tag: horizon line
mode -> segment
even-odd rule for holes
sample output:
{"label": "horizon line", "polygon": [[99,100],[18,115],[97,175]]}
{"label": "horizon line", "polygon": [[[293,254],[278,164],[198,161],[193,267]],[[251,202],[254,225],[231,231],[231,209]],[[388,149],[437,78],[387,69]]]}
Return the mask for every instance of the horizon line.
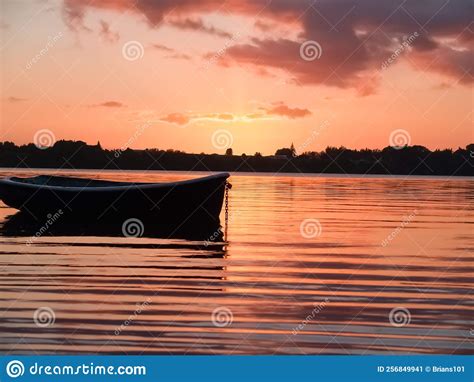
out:
{"label": "horizon line", "polygon": [[[52,148],[59,142],[84,143],[86,146],[93,147],[100,145],[100,149],[115,152],[124,152],[128,150],[137,151],[155,150],[167,152],[174,152],[183,154],[198,155],[230,155],[225,153],[211,152],[187,152],[179,149],[167,148],[166,149],[155,147],[135,148],[122,146],[118,148],[109,148],[102,146],[99,139],[96,144],[91,144],[85,141],[78,140],[58,139],[48,145],[42,145],[38,143],[32,142],[21,144],[9,140],[0,141],[0,145],[4,145],[6,143],[11,143],[17,147],[28,146],[32,145],[41,150],[44,150]],[[382,151],[389,148],[397,150],[416,147],[422,147],[431,152],[440,151],[456,151],[460,149],[474,152],[474,149],[469,149],[469,146],[473,146],[474,142],[466,144],[464,147],[459,146],[456,148],[452,147],[438,148],[432,149],[426,146],[419,144],[408,145],[408,144],[398,146],[390,144],[381,148],[371,148],[367,147],[356,149],[358,148],[349,148],[345,146],[333,146],[329,145],[324,148],[311,150],[303,150],[299,153],[298,147],[294,147],[296,156],[302,155],[305,153],[318,153],[326,151],[328,149],[342,149],[350,151],[362,151],[366,150],[373,151]],[[263,152],[257,151],[255,153],[249,154],[243,152],[239,154],[237,153],[232,153],[233,156],[239,156],[243,155],[254,156],[258,153],[263,156],[277,156],[276,151],[284,149],[290,149],[293,144],[292,142],[288,147],[282,147],[276,148],[274,154],[263,154]],[[231,149],[233,152],[233,148],[231,146],[218,149],[223,150]]]}

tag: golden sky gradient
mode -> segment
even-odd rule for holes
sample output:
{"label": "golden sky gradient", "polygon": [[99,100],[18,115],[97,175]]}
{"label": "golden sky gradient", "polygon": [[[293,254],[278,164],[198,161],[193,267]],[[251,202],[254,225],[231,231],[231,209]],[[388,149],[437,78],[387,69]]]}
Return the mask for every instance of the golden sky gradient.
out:
{"label": "golden sky gradient", "polygon": [[100,141],[105,148],[170,148],[193,152],[224,152],[213,144],[212,135],[222,128],[230,133],[234,152],[252,154],[257,151],[268,154],[293,142],[299,151],[319,151],[329,145],[356,148],[381,148],[389,145],[390,134],[397,129],[407,130],[411,144],[423,145],[431,149],[464,147],[473,141],[472,118],[473,27],[469,27],[472,4],[468,1],[431,1],[428,5],[412,0],[396,5],[380,0],[261,1],[257,0],[150,1],[100,0],[28,1],[2,0],[0,15],[1,53],[1,100],[0,139],[22,144],[29,143],[39,129],[50,129],[56,139],[82,140],[92,144]]}

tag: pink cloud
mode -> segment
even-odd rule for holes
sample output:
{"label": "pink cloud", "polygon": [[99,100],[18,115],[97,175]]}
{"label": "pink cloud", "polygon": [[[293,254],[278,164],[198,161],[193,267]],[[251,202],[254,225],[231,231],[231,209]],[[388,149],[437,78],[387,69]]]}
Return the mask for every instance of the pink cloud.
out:
{"label": "pink cloud", "polygon": [[189,123],[191,119],[187,116],[183,114],[179,113],[171,113],[161,119],[163,121],[174,124],[181,125],[185,125]]}
{"label": "pink cloud", "polygon": [[161,121],[183,126],[196,121],[200,121],[229,122],[241,120],[265,119],[276,119],[273,117],[282,117],[291,119],[302,118],[306,117],[312,114],[308,109],[298,108],[293,108],[289,107],[283,103],[278,103],[265,107],[261,107],[259,111],[242,115],[237,115],[230,113],[180,113],[180,112],[168,114],[160,119]]}
{"label": "pink cloud", "polygon": [[284,104],[279,104],[269,108],[264,109],[267,115],[274,115],[286,117],[291,118],[289,119],[303,118],[312,114],[310,110],[306,109],[298,108],[291,108]]}

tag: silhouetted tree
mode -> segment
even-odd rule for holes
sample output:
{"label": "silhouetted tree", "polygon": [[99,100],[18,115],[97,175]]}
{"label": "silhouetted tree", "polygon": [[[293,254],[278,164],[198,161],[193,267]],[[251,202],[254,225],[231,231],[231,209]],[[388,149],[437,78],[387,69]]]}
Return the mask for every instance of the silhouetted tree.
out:
{"label": "silhouetted tree", "polygon": [[275,153],[276,156],[285,155],[283,156],[292,157],[296,157],[296,150],[292,142],[290,148],[284,148],[278,149]]}
{"label": "silhouetted tree", "polygon": [[455,150],[438,150],[432,151],[422,146],[410,146],[401,148],[387,147],[381,150],[353,150],[342,147],[328,147],[322,152],[305,152],[297,157],[294,146],[276,150],[276,155],[292,158],[290,163],[286,158],[264,157],[257,151],[254,156],[232,155],[232,149],[227,149],[226,155],[210,154],[190,154],[175,150],[165,150],[155,149],[135,150],[129,149],[105,150],[99,145],[89,145],[81,141],[69,141],[59,140],[51,148],[39,149],[33,144],[18,146],[11,142],[0,142],[0,167],[42,168],[127,169],[218,171],[251,171],[270,172],[281,171],[296,172],[329,173],[424,175],[455,175],[474,176],[474,144]]}

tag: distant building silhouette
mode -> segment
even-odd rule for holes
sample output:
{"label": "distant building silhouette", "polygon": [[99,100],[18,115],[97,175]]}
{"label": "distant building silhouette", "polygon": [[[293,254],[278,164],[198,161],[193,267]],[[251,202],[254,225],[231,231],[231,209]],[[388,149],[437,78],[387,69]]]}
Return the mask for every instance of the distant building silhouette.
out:
{"label": "distant building silhouette", "polygon": [[292,142],[290,148],[283,148],[279,149],[275,152],[275,156],[278,157],[285,156],[291,158],[296,157],[296,150]]}

